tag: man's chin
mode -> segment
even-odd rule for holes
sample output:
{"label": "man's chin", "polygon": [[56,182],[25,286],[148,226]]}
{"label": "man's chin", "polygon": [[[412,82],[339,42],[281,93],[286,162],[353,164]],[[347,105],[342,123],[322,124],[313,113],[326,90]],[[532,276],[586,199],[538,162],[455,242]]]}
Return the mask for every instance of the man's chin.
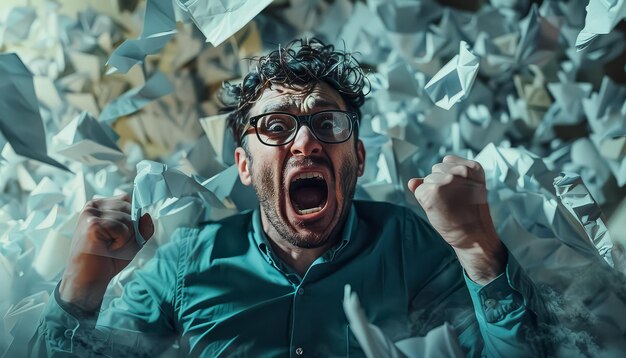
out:
{"label": "man's chin", "polygon": [[324,246],[328,243],[329,237],[328,235],[322,235],[308,231],[296,233],[287,239],[291,244],[297,247],[305,249],[310,249],[319,248]]}

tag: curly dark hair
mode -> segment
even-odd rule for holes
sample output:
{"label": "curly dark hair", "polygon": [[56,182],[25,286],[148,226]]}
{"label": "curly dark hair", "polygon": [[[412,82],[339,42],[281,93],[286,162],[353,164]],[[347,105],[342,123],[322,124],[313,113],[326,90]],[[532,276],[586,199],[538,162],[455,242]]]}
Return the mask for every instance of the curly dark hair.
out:
{"label": "curly dark hair", "polygon": [[360,108],[363,104],[365,99],[364,90],[367,80],[359,63],[350,53],[343,51],[336,51],[333,45],[324,43],[317,38],[310,39],[297,39],[263,56],[251,59],[257,62],[256,70],[252,71],[245,76],[241,84],[235,85],[228,82],[224,83],[218,95],[223,107],[221,113],[232,112],[227,118],[227,124],[238,146],[242,146],[242,133],[247,123],[248,113],[254,102],[259,99],[264,89],[270,88],[272,84],[293,85],[302,85],[326,82],[339,92],[349,110],[356,112],[360,116]]}

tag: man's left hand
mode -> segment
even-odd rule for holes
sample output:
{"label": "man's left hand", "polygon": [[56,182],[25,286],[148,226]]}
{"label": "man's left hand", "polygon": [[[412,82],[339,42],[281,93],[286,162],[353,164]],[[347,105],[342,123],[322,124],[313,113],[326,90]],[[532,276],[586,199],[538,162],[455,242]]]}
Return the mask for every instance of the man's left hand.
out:
{"label": "man's left hand", "polygon": [[497,235],[489,211],[484,171],[478,162],[454,156],[446,156],[442,162],[433,166],[432,173],[424,178],[413,178],[408,183],[409,188],[414,194],[419,203],[425,211],[431,224],[455,251],[459,260],[470,279],[480,284],[486,284],[503,272],[506,264],[507,256],[506,250]]}

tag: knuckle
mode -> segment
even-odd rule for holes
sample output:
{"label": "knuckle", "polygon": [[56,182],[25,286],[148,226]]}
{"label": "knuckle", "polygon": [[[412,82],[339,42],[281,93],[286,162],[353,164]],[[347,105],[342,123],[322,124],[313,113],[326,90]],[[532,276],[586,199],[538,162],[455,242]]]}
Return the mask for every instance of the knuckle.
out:
{"label": "knuckle", "polygon": [[99,216],[100,211],[95,207],[91,206],[86,206],[81,212],[87,216],[93,217],[98,216]]}
{"label": "knuckle", "polygon": [[87,201],[84,208],[86,209],[89,208],[97,208],[99,204],[100,203],[98,199],[92,199],[88,201]]}
{"label": "knuckle", "polygon": [[89,232],[90,231],[99,230],[102,226],[102,222],[98,217],[92,216],[88,216],[90,217],[85,218],[84,222]]}
{"label": "knuckle", "polygon": [[466,166],[458,166],[457,169],[459,175],[464,178],[468,178],[470,173],[470,168]]}

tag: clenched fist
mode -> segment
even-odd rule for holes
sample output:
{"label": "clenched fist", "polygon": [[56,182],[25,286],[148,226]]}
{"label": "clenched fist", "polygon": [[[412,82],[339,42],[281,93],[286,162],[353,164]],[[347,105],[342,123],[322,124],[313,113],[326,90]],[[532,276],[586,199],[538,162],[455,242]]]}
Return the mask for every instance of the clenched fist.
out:
{"label": "clenched fist", "polygon": [[496,233],[488,208],[484,171],[478,162],[454,156],[446,156],[442,162],[433,166],[432,173],[423,178],[413,178],[408,182],[408,186],[426,213],[432,226],[455,251],[468,276],[477,283],[483,284],[487,283],[504,271],[506,260],[506,251]]}
{"label": "clenched fist", "polygon": [[[107,286],[111,279],[127,266],[141,248],[136,239],[130,212],[131,208],[130,199],[126,194],[112,198],[96,199],[88,202],[80,214],[76,230],[73,237],[71,251],[59,290],[61,299],[86,311],[92,311],[99,308]],[[149,239],[155,231],[151,217],[147,214],[140,218],[139,227],[142,236]]]}

